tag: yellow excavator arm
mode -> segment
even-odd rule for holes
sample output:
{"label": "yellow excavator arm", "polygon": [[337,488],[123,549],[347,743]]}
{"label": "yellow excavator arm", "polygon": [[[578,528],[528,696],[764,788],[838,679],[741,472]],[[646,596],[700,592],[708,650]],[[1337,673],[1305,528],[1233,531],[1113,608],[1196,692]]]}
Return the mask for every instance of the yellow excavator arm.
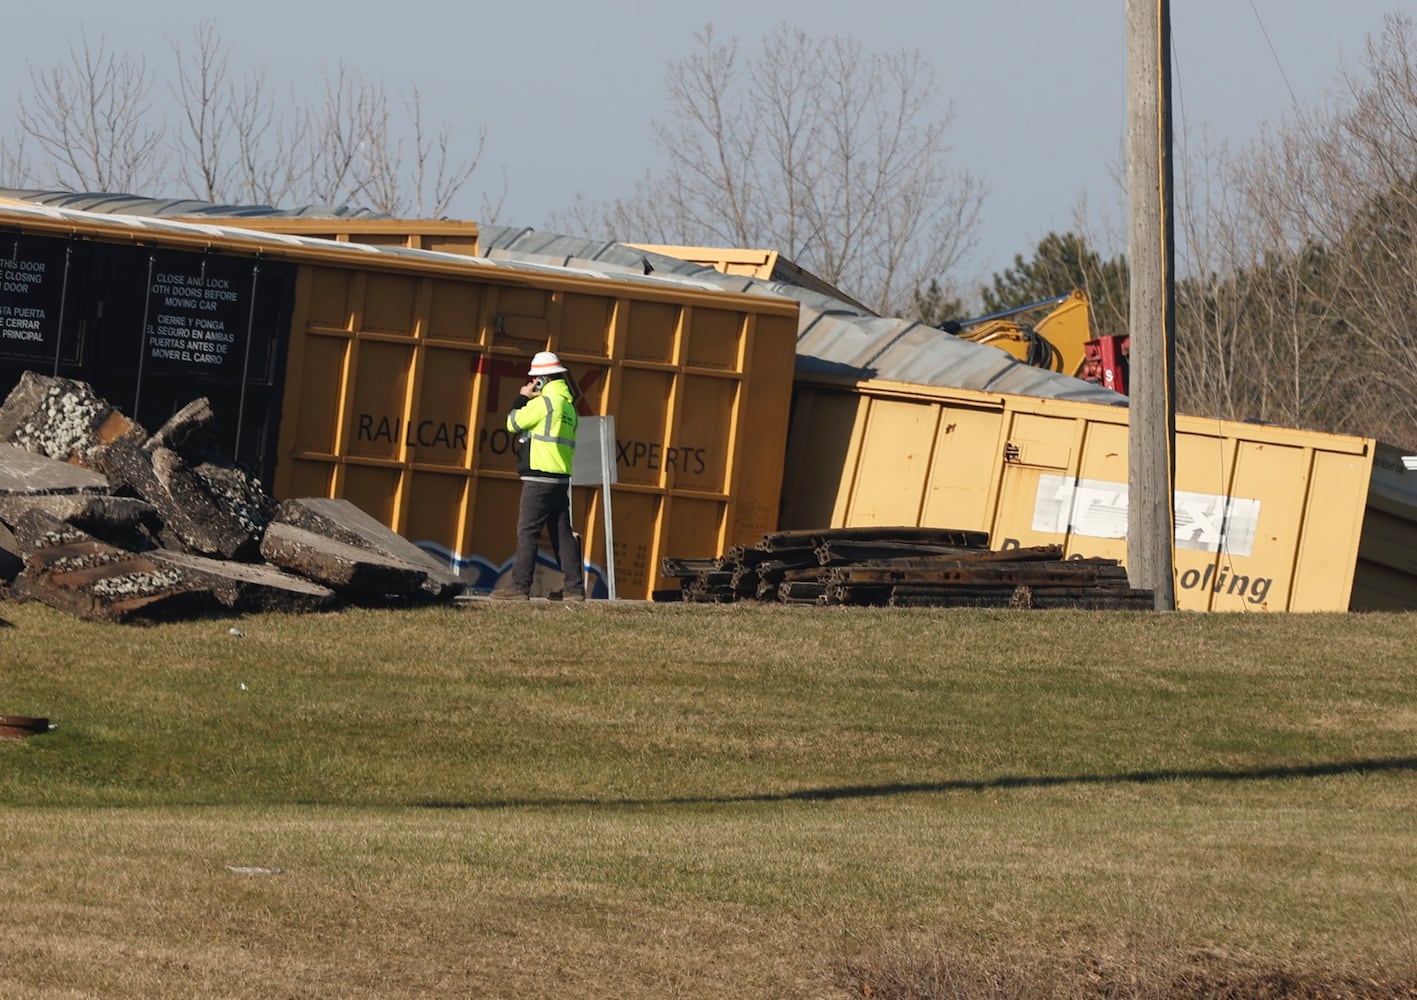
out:
{"label": "yellow excavator arm", "polygon": [[[1028,364],[1077,377],[1081,376],[1085,359],[1086,343],[1092,338],[1088,298],[1081,290],[1074,290],[1069,294],[954,324],[946,324],[943,328],[962,339],[977,343],[986,343],[999,348]],[[1055,307],[1031,326],[1026,324],[1021,317],[1049,306]]]}

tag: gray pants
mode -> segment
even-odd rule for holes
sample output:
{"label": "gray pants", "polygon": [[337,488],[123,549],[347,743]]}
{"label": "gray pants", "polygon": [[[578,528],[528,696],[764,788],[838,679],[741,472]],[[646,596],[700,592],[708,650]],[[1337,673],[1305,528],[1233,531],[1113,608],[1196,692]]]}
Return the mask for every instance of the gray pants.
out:
{"label": "gray pants", "polygon": [[580,546],[572,530],[570,518],[570,489],[568,483],[545,483],[523,480],[521,488],[517,532],[517,548],[511,572],[511,586],[523,593],[530,592],[543,527],[549,528],[550,543],[565,578],[563,592],[567,598],[584,595],[584,578]]}

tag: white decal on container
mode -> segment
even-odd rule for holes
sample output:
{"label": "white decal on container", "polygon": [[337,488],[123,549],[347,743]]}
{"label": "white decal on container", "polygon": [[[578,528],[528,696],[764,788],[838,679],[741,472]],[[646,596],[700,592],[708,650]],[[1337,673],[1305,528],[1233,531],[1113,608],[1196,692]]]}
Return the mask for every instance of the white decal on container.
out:
{"label": "white decal on container", "polygon": [[[1112,539],[1125,538],[1127,531],[1129,490],[1126,484],[1047,474],[1040,476],[1032,525],[1033,531]],[[1215,552],[1224,551],[1235,556],[1250,556],[1253,551],[1261,505],[1259,500],[1176,490],[1174,494],[1175,535],[1178,548]]]}

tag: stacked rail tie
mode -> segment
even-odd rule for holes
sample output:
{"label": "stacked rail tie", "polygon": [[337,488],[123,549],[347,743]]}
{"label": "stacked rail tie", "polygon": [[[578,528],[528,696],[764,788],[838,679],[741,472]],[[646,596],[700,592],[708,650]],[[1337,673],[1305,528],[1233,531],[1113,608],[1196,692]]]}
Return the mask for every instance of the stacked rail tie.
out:
{"label": "stacked rail tie", "polygon": [[680,580],[680,591],[666,593],[664,598],[703,603],[720,603],[744,600],[820,606],[980,607],[1152,610],[1154,592],[1132,588],[1118,560],[1095,558],[1064,558],[1061,544],[991,550],[985,531],[908,527],[863,527],[766,533],[759,545],[735,547],[719,558],[662,558],[662,575]]}

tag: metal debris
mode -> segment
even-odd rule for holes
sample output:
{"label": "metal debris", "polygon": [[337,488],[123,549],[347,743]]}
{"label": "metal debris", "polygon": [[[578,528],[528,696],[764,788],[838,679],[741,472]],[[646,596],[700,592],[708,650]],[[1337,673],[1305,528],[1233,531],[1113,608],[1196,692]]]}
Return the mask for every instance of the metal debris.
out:
{"label": "metal debris", "polygon": [[873,527],[786,532],[766,535],[758,546],[733,548],[719,559],[662,558],[661,574],[680,580],[679,601],[716,603],[752,600],[772,603],[830,606],[1061,608],[1151,610],[1154,606],[1153,591],[1132,589],[1119,561],[1106,559],[1064,559],[1061,545],[989,550],[987,533],[938,529]]}
{"label": "metal debris", "polygon": [[0,739],[21,739],[49,732],[58,727],[47,718],[12,715],[0,715]]}

